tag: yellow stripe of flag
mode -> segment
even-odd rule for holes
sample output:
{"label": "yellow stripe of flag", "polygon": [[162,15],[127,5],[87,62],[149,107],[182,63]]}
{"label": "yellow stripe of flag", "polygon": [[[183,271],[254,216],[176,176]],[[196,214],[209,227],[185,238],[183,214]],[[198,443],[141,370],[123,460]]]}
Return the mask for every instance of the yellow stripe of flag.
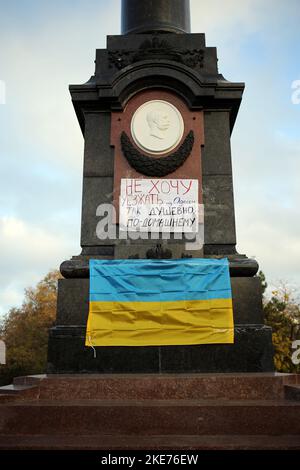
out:
{"label": "yellow stripe of flag", "polygon": [[234,343],[234,331],[232,305],[232,298],[225,299],[189,300],[154,302],[94,301],[90,302],[90,312],[87,327],[86,346],[147,346],[228,343]]}

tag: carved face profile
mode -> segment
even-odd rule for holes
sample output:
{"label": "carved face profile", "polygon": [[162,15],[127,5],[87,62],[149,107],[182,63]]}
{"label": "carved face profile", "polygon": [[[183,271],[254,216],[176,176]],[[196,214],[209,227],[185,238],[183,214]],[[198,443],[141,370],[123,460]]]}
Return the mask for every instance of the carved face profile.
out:
{"label": "carved face profile", "polygon": [[170,102],[162,100],[151,100],[146,101],[137,108],[134,113],[131,120],[131,135],[136,145],[142,150],[152,154],[161,155],[169,152],[178,145],[182,138],[184,133],[184,122],[180,111]]}
{"label": "carved face profile", "polygon": [[170,120],[169,115],[165,112],[164,112],[157,110],[153,110],[149,112],[148,112],[146,117],[148,125],[150,129],[150,135],[161,140],[165,139],[165,131],[169,130],[170,124]]}

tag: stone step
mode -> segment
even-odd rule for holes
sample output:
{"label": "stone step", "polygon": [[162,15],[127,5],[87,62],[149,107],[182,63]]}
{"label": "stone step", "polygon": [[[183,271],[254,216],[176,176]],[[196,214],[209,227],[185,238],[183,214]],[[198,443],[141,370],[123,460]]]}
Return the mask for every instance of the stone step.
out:
{"label": "stone step", "polygon": [[300,435],[267,436],[263,435],[163,435],[146,436],[106,435],[103,436],[95,435],[84,436],[80,435],[52,435],[36,435],[18,436],[12,435],[0,436],[0,450],[93,450],[151,450],[236,450],[300,450]]}
{"label": "stone step", "polygon": [[96,400],[50,401],[41,401],[7,403],[0,405],[0,435],[19,434],[23,435],[38,434],[54,434],[111,435],[145,436],[166,435],[254,435],[258,434],[267,435],[300,435],[300,403],[295,401],[273,400],[258,401],[254,400],[231,401],[227,400],[170,400],[112,401]]}
{"label": "stone step", "polygon": [[7,394],[1,393],[0,396],[0,404],[6,403],[7,402],[18,401],[18,397],[15,395],[11,394]]}
{"label": "stone step", "polygon": [[297,376],[292,374],[252,374],[161,374],[127,374],[61,375],[19,377],[13,381],[16,386],[35,385],[39,387],[39,397],[43,399],[64,400],[82,399],[141,400],[154,399],[158,400],[179,399],[228,399],[233,400],[250,399],[254,400],[267,399],[271,400],[284,398],[284,384],[296,384]]}
{"label": "stone step", "polygon": [[289,400],[291,400],[300,401],[300,384],[298,385],[286,385],[284,388],[285,394],[285,398]]}
{"label": "stone step", "polygon": [[17,386],[40,385],[38,384],[48,376],[45,374],[41,374],[39,375],[31,375],[15,377],[13,380],[13,384]]}
{"label": "stone step", "polygon": [[0,387],[0,403],[3,403],[5,401],[9,401],[9,396],[11,401],[20,400],[20,401],[33,398],[33,399],[37,399],[39,394],[39,387],[32,385],[17,385],[14,384]]}
{"label": "stone step", "polygon": [[21,392],[29,390],[33,388],[33,386],[20,385],[16,385],[12,384],[13,385],[9,385],[0,387],[0,395],[2,394],[7,395],[7,394],[11,395],[11,394],[15,395],[20,393]]}

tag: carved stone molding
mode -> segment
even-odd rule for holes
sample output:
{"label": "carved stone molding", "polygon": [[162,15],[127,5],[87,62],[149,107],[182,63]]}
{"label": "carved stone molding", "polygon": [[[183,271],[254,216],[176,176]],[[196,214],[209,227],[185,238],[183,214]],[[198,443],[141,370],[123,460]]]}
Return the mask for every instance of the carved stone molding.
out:
{"label": "carved stone molding", "polygon": [[129,164],[138,172],[146,176],[159,177],[163,177],[173,172],[183,165],[189,156],[192,150],[194,142],[194,135],[193,131],[190,131],[181,146],[173,153],[165,157],[151,157],[140,152],[134,147],[126,133],[122,131],[121,138],[121,143],[122,151]]}
{"label": "carved stone molding", "polygon": [[172,257],[172,252],[170,249],[164,248],[161,244],[157,244],[156,247],[157,248],[147,250],[146,255],[148,259],[171,259]]}
{"label": "carved stone molding", "polygon": [[179,49],[173,46],[165,40],[155,36],[151,39],[145,40],[140,46],[138,50],[124,50],[126,49],[112,50],[108,51],[108,58],[110,67],[114,67],[119,70],[131,64],[144,60],[150,60],[163,59],[178,62],[192,68],[204,68],[204,49]]}

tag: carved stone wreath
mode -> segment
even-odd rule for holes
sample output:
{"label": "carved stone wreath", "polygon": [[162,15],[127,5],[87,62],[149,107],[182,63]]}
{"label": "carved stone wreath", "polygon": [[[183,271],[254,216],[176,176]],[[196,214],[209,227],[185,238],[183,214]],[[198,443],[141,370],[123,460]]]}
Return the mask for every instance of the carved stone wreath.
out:
{"label": "carved stone wreath", "polygon": [[159,177],[163,177],[173,172],[183,165],[191,153],[194,143],[194,134],[191,130],[177,151],[165,157],[156,158],[143,154],[134,147],[126,133],[122,131],[121,138],[121,145],[122,151],[128,162],[136,171],[146,176]]}
{"label": "carved stone wreath", "polygon": [[180,49],[176,48],[166,41],[154,36],[152,39],[144,41],[137,50],[126,49],[113,50],[109,50],[108,53],[109,67],[113,66],[120,70],[133,63],[145,60],[150,60],[163,59],[170,60],[181,63],[195,69],[204,67],[204,49]]}

